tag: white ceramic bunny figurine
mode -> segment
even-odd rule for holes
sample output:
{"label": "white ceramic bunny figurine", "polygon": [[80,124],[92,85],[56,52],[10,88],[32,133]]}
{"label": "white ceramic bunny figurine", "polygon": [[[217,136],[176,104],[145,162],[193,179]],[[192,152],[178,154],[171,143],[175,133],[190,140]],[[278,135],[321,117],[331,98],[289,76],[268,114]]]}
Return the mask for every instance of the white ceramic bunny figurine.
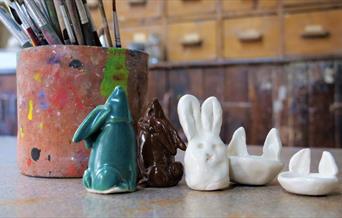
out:
{"label": "white ceramic bunny figurine", "polygon": [[216,97],[210,97],[205,100],[201,107],[197,98],[191,95],[185,95],[179,100],[178,107],[178,114],[180,123],[188,140],[188,144],[185,153],[184,161],[185,167],[185,180],[187,185],[192,189],[205,191],[223,189],[229,186],[229,161],[227,157],[226,147],[219,135],[222,123],[222,108]]}

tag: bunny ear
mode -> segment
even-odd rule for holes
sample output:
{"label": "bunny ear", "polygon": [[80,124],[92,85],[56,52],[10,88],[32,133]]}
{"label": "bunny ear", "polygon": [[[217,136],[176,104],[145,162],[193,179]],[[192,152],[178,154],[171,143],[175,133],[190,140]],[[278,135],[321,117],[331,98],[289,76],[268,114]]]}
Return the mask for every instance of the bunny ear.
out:
{"label": "bunny ear", "polygon": [[101,106],[98,106],[92,111],[87,116],[80,125],[78,129],[76,131],[73,137],[73,142],[78,142],[84,139],[88,138],[100,128],[105,121],[107,116],[110,112],[110,108],[108,106],[104,105],[99,105]]}
{"label": "bunny ear", "polygon": [[333,157],[330,152],[324,151],[322,155],[322,157],[319,163],[319,167],[318,170],[319,174],[321,174],[325,176],[337,176],[338,172],[338,169],[335,161]]}
{"label": "bunny ear", "polygon": [[310,152],[311,154],[310,149],[306,148],[308,149],[303,149],[294,154],[290,160],[289,165],[289,171],[300,174],[306,175],[310,173],[310,163],[311,161]]}
{"label": "bunny ear", "polygon": [[248,154],[246,142],[246,136],[245,129],[242,127],[240,127],[234,132],[231,140],[228,146],[227,150],[228,156],[247,156]]}
{"label": "bunny ear", "polygon": [[262,156],[265,158],[273,160],[279,160],[279,156],[282,146],[281,140],[280,139],[278,130],[276,128],[272,128],[269,132],[264,143]]}
{"label": "bunny ear", "polygon": [[216,97],[210,97],[206,99],[202,105],[201,112],[202,128],[206,131],[212,132],[214,135],[219,136],[221,128],[222,122],[222,109],[220,104]]}
{"label": "bunny ear", "polygon": [[178,103],[177,110],[180,123],[186,136],[189,142],[198,132],[200,123],[199,121],[200,117],[200,104],[198,100],[195,96],[189,95],[183,95],[185,96],[181,97]]}

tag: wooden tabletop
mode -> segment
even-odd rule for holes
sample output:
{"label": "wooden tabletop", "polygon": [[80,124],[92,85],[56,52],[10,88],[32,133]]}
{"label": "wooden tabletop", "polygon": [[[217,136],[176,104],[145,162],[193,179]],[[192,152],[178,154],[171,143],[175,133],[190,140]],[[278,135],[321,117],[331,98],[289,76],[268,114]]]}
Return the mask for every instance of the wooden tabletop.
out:
{"label": "wooden tabletop", "polygon": [[[286,192],[281,188],[276,180],[268,186],[239,186],[233,185],[224,191],[202,192],[190,190],[183,181],[178,186],[170,188],[150,188],[127,194],[117,194],[105,196],[87,193],[81,183],[81,179],[54,179],[34,178],[21,175],[16,165],[16,138],[0,137],[0,217],[121,217],[125,216],[136,217],[259,217],[342,217],[342,172],[338,175],[340,180],[339,189],[333,195],[321,197],[313,197],[294,195]],[[312,169],[316,169],[323,150],[329,150],[335,158],[341,172],[342,170],[342,149],[319,149],[315,148],[312,152]],[[286,165],[283,170],[287,170],[289,158],[301,148],[290,148],[284,147],[280,156]],[[249,146],[249,152],[256,154],[261,153],[261,146]],[[182,159],[182,152],[178,158]]]}

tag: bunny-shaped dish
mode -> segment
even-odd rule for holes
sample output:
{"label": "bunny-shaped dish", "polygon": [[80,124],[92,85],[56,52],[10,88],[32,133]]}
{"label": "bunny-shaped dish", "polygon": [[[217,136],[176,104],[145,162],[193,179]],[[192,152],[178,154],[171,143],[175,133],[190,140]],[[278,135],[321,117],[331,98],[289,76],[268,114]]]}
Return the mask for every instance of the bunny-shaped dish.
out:
{"label": "bunny-shaped dish", "polygon": [[334,159],[330,152],[324,151],[320,160],[318,169],[318,173],[310,173],[310,164],[311,160],[310,153],[311,153],[310,149],[302,149],[293,155],[289,163],[289,171],[280,173],[278,177],[278,180],[280,184],[286,191],[297,194],[304,195],[311,195],[313,196],[326,195],[334,191],[338,184],[337,173],[338,175],[338,169]]}
{"label": "bunny-shaped dish", "polygon": [[240,184],[253,185],[264,185],[272,181],[282,169],[283,165],[279,159],[279,155],[282,145],[279,137],[278,132],[275,128],[271,129],[266,138],[263,148],[263,153],[261,156],[249,155],[247,150],[246,141],[246,134],[244,128],[240,126],[234,133],[232,137],[231,141],[228,146],[228,154],[230,162],[229,164],[230,168],[230,176],[231,180],[235,182]]}
{"label": "bunny-shaped dish", "polygon": [[222,109],[218,100],[214,97],[210,97],[204,101],[201,108],[197,98],[191,95],[184,95],[179,101],[177,110],[178,110],[179,121],[188,140],[188,145],[186,150],[184,159],[185,169],[185,180],[187,185],[192,189],[205,191],[223,189],[229,186],[229,162],[227,156],[225,144],[222,141],[219,136],[222,123]]}

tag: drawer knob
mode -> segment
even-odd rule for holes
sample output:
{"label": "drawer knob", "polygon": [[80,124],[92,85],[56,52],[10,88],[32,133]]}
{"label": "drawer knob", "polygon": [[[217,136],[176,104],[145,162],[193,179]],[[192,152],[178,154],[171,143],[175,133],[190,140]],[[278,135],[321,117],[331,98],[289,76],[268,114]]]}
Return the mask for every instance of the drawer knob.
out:
{"label": "drawer knob", "polygon": [[189,33],[184,35],[181,41],[181,44],[184,46],[199,46],[201,45],[203,41],[201,37],[198,33]]}
{"label": "drawer knob", "polygon": [[132,6],[141,6],[146,4],[147,2],[147,0],[128,0],[129,5]]}
{"label": "drawer knob", "polygon": [[330,34],[331,33],[322,26],[320,25],[306,25],[302,34],[302,38],[325,38],[329,36]]}
{"label": "drawer knob", "polygon": [[261,41],[263,37],[263,35],[260,31],[253,29],[249,29],[247,30],[241,31],[237,36],[240,41],[243,42],[252,42]]}

